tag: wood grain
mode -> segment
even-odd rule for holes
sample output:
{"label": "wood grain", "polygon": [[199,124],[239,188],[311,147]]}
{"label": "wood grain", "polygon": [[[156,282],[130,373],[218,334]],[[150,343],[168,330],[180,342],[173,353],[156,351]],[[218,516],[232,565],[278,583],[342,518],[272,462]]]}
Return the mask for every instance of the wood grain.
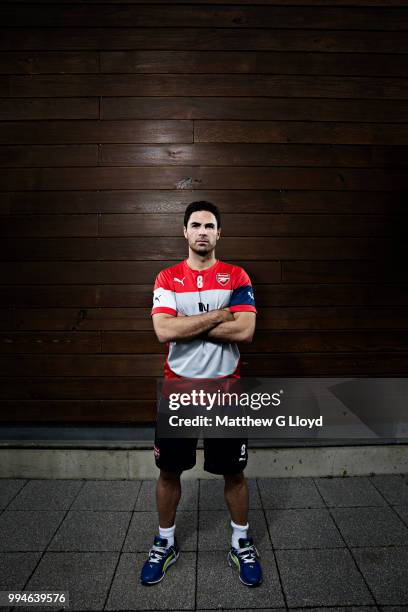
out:
{"label": "wood grain", "polygon": [[314,6],[300,7],[295,11],[290,7],[268,6],[242,6],[238,8],[232,6],[218,7],[214,10],[211,6],[203,7],[198,4],[187,6],[178,6],[176,11],[173,6],[151,6],[147,3],[136,7],[129,4],[117,4],[115,7],[100,5],[96,11],[94,6],[85,4],[81,6],[54,6],[38,4],[33,6],[27,5],[22,11],[20,6],[4,5],[0,6],[0,19],[3,26],[16,27],[36,26],[41,27],[130,27],[147,28],[156,27],[159,22],[161,27],[208,28],[279,28],[337,30],[404,30],[408,28],[408,11],[403,8],[390,9],[379,7],[374,11],[364,7],[349,7],[346,12],[342,7],[328,7],[323,11]]}
{"label": "wood grain", "polygon": [[248,50],[263,51],[291,51],[357,53],[408,53],[408,42],[405,32],[394,31],[293,29],[246,28],[244,32],[239,28],[185,28],[111,27],[100,28],[84,27],[73,28],[63,27],[54,28],[28,27],[0,29],[0,49],[5,51],[28,50],[32,51],[48,49],[61,51],[124,50],[133,49],[217,51],[233,50],[238,51]]}
{"label": "wood grain", "polygon": [[340,79],[336,76],[305,75],[221,74],[125,74],[70,74],[64,75],[32,75],[28,76],[12,75],[0,78],[0,91],[4,97],[50,97],[115,96],[160,96],[165,90],[169,96],[230,96],[234,97],[251,96],[321,98],[352,99],[364,98],[389,99],[408,99],[408,89],[406,79],[395,77],[344,76]]}
{"label": "wood grain", "polygon": [[166,348],[155,338],[150,315],[153,283],[158,272],[188,256],[182,230],[184,208],[195,199],[215,202],[222,212],[222,234],[216,257],[244,267],[253,282],[258,313],[254,343],[241,346],[243,376],[407,376],[408,295],[406,273],[408,105],[408,7],[405,0],[209,0],[198,2],[158,0],[5,0],[0,7],[0,330],[0,422],[20,424],[151,424],[155,420],[155,380],[162,375]]}

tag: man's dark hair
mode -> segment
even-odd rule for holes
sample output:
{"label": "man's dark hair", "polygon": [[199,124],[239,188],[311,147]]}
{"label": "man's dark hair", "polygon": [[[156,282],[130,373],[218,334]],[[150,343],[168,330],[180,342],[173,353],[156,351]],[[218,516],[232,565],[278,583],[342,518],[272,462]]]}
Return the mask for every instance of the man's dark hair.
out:
{"label": "man's dark hair", "polygon": [[221,228],[221,217],[220,212],[217,206],[211,202],[205,201],[196,201],[189,204],[185,210],[184,219],[184,225],[186,228],[190,217],[192,213],[199,211],[207,211],[211,213],[215,216],[217,223],[217,229]]}

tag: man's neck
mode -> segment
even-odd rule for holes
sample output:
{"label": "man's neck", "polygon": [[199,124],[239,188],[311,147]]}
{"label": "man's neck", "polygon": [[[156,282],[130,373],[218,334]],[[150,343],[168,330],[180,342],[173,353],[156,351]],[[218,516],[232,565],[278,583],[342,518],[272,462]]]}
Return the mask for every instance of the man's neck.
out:
{"label": "man's neck", "polygon": [[216,263],[215,252],[213,251],[209,254],[204,255],[202,256],[190,250],[189,251],[189,256],[187,260],[187,263],[189,267],[195,270],[204,270],[210,267]]}

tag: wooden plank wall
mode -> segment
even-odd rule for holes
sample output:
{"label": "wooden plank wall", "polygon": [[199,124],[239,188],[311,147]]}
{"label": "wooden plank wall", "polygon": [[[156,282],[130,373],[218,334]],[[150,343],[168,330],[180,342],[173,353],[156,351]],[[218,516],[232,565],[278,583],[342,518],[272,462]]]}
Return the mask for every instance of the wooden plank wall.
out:
{"label": "wooden plank wall", "polygon": [[408,3],[396,0],[284,0],[172,2],[56,0],[47,2],[3,2],[0,7],[0,101],[1,347],[0,418],[3,422],[140,423],[153,420],[156,377],[161,376],[164,354],[153,334],[149,314],[153,279],[159,270],[185,257],[186,249],[181,233],[182,211],[191,200],[205,198],[217,202],[223,214],[224,236],[217,255],[245,266],[253,279],[260,314],[255,342],[244,350],[244,375],[408,375],[408,297],[406,277],[408,104]]}

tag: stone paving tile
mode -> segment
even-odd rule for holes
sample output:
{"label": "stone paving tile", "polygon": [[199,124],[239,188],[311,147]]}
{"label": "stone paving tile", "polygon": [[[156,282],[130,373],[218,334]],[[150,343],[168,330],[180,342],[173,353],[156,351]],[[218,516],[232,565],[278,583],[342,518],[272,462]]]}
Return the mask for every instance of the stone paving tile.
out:
{"label": "stone paving tile", "polygon": [[376,599],[378,604],[400,605],[405,604],[406,609],[408,609],[408,547],[383,547],[381,548],[361,548],[351,549],[354,557]]}
{"label": "stone paving tile", "polygon": [[[158,516],[157,512],[134,512],[125,542],[123,550],[127,552],[134,552],[149,551],[152,545],[154,537],[158,532]],[[176,537],[180,550],[189,551],[197,551],[197,512],[177,512],[176,521]]]}
{"label": "stone paving tile", "polygon": [[49,546],[49,550],[58,551],[119,551],[122,546],[131,517],[131,512],[112,512],[70,511],[67,515]]}
{"label": "stone paving tile", "polygon": [[[27,585],[26,590],[39,591],[69,591],[69,610],[102,610],[115,569],[118,558],[118,553],[87,552],[47,552],[44,556]],[[17,607],[16,611],[26,610],[31,612],[38,609],[31,607],[23,608]],[[53,606],[44,608],[44,610],[61,609]]]}
{"label": "stone paving tile", "polygon": [[83,484],[82,480],[30,480],[27,484],[15,498],[7,508],[9,510],[67,510]]}
{"label": "stone paving tile", "polygon": [[10,501],[27,482],[25,479],[0,479],[0,510],[4,508],[8,505]]}
{"label": "stone paving tile", "polygon": [[0,555],[0,590],[22,590],[26,582],[39,560],[41,555],[41,552],[2,552]]}
{"label": "stone paving tile", "polygon": [[328,550],[277,550],[276,555],[283,586],[289,607],[306,606],[334,606],[374,604],[373,599],[356,567],[349,550],[339,548]]}
{"label": "stone paving tile", "polygon": [[406,525],[408,526],[408,505],[406,506],[394,506],[394,509],[398,514]]}
{"label": "stone paving tile", "polygon": [[[200,509],[207,510],[224,510],[226,507],[226,503],[224,497],[224,479],[217,479],[201,480],[200,484],[199,505]],[[256,481],[255,479],[248,479],[249,497],[249,507],[251,508],[258,509],[262,507]]]}
{"label": "stone paving tile", "polygon": [[122,553],[105,609],[110,610],[178,610],[193,610],[195,605],[195,595],[196,557],[194,553],[187,553],[181,554],[177,562],[169,568],[163,581],[153,586],[148,587],[140,584],[140,571],[146,559],[145,553]]}
{"label": "stone paving tile", "polygon": [[[200,511],[199,522],[199,550],[205,551],[218,550],[225,551],[226,555],[231,545],[231,538],[232,530],[230,526],[230,516],[228,511],[219,510],[205,511]],[[266,521],[262,510],[256,510],[254,509],[249,511],[249,516],[248,521],[250,526],[249,535],[253,537],[256,546],[259,551],[270,550],[272,547],[269,537]]]}
{"label": "stone paving tile", "polygon": [[387,503],[367,477],[348,477],[346,478],[337,477],[333,478],[314,478],[314,481],[318,488],[327,505],[337,507],[370,506],[386,506]]}
{"label": "stone paving tile", "polygon": [[62,511],[10,511],[6,510],[0,517],[0,550],[7,551],[41,551],[46,547],[63,518],[65,513]]}
{"label": "stone paving tile", "polygon": [[262,554],[262,564],[264,576],[264,582],[255,589],[250,589],[240,582],[238,572],[229,567],[225,551],[204,551],[198,553],[197,594],[197,609],[204,609],[235,608],[238,602],[241,609],[282,607],[284,603],[275,562],[272,551],[267,551]]}
{"label": "stone paving tile", "polygon": [[314,483],[312,478],[279,478],[269,479],[258,479],[258,483],[260,491],[262,503],[264,508],[293,508],[324,507],[324,503]]}
{"label": "stone paving tile", "polygon": [[344,547],[345,545],[327,509],[323,508],[313,509],[283,509],[267,510],[266,514],[273,547],[277,549],[281,548],[285,549],[304,548],[325,548]]}
{"label": "stone paving tile", "polygon": [[370,477],[370,480],[375,487],[379,489],[382,494],[391,505],[408,505],[408,475],[389,474],[391,475],[378,475]]}
{"label": "stone paving tile", "polygon": [[132,511],[134,508],[141,484],[141,481],[133,480],[108,480],[106,481],[86,481],[77,498],[72,506],[72,510],[91,510],[126,511]]}
{"label": "stone paving tile", "polygon": [[333,516],[340,530],[348,545],[353,547],[364,546],[407,545],[408,545],[408,529],[391,508],[387,507],[383,508],[358,508],[336,508],[332,509]]}
{"label": "stone paving tile", "polygon": [[[146,511],[154,511],[156,508],[156,500],[155,496],[156,488],[156,480],[143,480],[135,507],[135,510]],[[178,509],[182,511],[189,510],[189,511],[197,509],[198,501],[198,480],[181,480],[182,494]]]}

